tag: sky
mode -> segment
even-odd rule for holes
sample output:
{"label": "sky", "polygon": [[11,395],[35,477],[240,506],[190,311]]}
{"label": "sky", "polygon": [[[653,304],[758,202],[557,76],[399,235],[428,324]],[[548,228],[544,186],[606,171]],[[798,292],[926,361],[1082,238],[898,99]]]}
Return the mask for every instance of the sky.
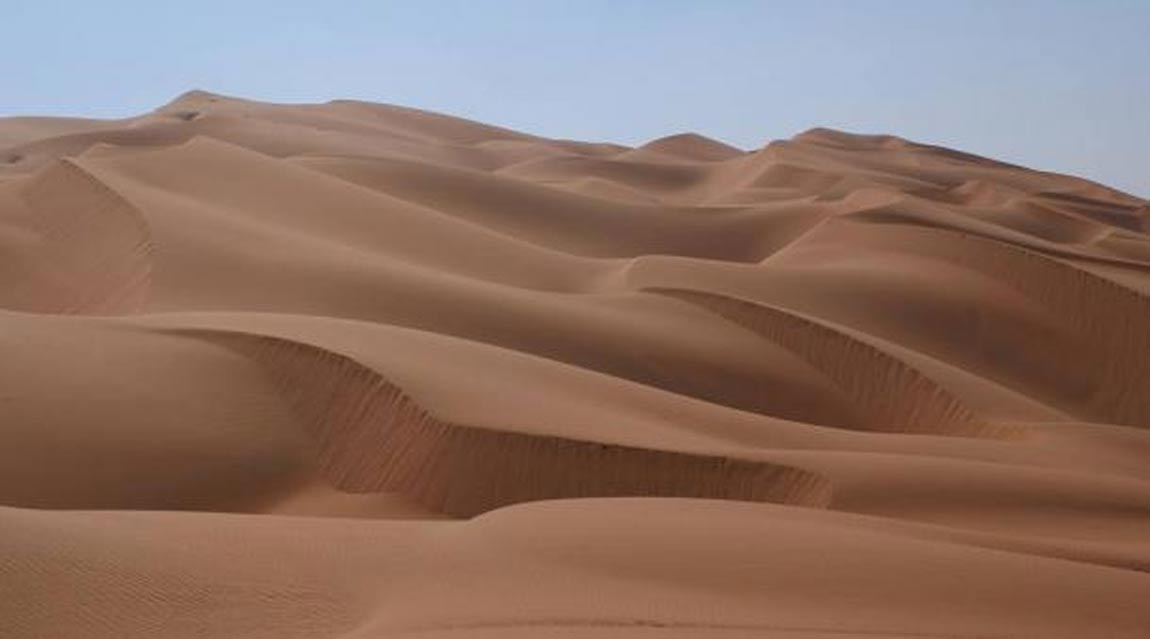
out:
{"label": "sky", "polygon": [[148,111],[193,88],[254,99],[281,102],[314,102],[350,98],[397,104],[457,115],[546,136],[636,144],[672,133],[695,131],[749,150],[819,125],[864,133],[890,133],[1042,169],[1084,176],[1150,198],[1150,0],[846,0],[842,1],[660,0],[427,0],[393,1],[197,0],[193,2],[0,0],[0,29],[5,51],[0,57],[0,115],[62,115],[124,117]]}

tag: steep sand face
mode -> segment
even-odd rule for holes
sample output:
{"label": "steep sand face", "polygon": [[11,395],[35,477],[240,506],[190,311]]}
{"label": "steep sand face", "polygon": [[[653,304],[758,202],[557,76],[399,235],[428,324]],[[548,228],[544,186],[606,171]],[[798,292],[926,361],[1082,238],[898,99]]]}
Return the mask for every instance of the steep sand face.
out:
{"label": "steep sand face", "polygon": [[1150,229],[1150,204],[1101,185],[898,138],[818,129],[747,152],[694,133],[668,136],[639,147],[548,139],[407,108],[347,101],[315,105],[266,104],[194,91],[151,113],[123,121],[0,118],[0,520],[0,636],[14,639],[145,637],[723,637],[1142,638],[1150,636]]}

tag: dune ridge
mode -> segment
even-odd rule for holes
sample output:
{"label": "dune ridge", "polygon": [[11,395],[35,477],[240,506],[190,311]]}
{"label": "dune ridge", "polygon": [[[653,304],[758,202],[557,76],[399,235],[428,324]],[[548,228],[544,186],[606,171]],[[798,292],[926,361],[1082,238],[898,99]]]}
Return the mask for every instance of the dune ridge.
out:
{"label": "dune ridge", "polygon": [[[953,234],[950,230],[911,226],[894,229],[875,239],[896,250],[925,253],[934,258],[946,259],[967,268],[975,269],[1011,286],[1024,295],[1048,307],[1052,313],[1072,326],[1095,350],[1082,351],[1088,361],[1077,361],[1078,366],[1088,365],[1096,368],[1100,377],[1098,393],[1090,403],[1104,417],[1122,423],[1145,426],[1150,418],[1150,362],[1143,354],[1150,352],[1150,338],[1145,331],[1143,318],[1150,317],[1150,298],[1115,282],[1059,258],[1000,241],[967,234],[944,238],[940,234]],[[1088,313],[1081,312],[1083,305],[1092,310]]]}
{"label": "dune ridge", "polygon": [[903,138],[818,129],[744,150],[694,132],[669,135],[639,146],[553,139],[405,107],[349,100],[279,105],[191,90],[152,112],[121,120],[0,117],[0,415],[0,636],[16,639],[487,637],[868,637],[1144,639],[1150,622],[1150,385],[1150,202],[1102,185]]}
{"label": "dune ridge", "polygon": [[305,344],[266,336],[214,333],[204,337],[244,353],[264,365],[302,417],[319,446],[318,463],[324,475],[339,490],[356,493],[399,492],[434,511],[457,517],[469,517],[514,503],[560,498],[631,496],[690,497],[801,504],[819,508],[829,503],[832,487],[827,480],[813,473],[766,463],[491,430],[446,422],[432,415],[379,374],[348,357]]}
{"label": "dune ridge", "polygon": [[146,224],[132,205],[66,157],[40,173],[17,193],[29,209],[17,222],[23,232],[30,233],[36,245],[26,261],[12,263],[10,267],[24,269],[14,286],[5,292],[5,308],[45,313],[115,314],[135,312],[144,306],[150,279],[152,243]]}
{"label": "dune ridge", "polygon": [[866,411],[867,424],[879,430],[931,432],[974,436],[994,434],[994,427],[980,420],[972,412],[926,377],[879,349],[800,315],[764,305],[703,292],[665,289],[650,290],[697,304],[752,330],[798,354],[829,376],[852,397],[858,406]]}

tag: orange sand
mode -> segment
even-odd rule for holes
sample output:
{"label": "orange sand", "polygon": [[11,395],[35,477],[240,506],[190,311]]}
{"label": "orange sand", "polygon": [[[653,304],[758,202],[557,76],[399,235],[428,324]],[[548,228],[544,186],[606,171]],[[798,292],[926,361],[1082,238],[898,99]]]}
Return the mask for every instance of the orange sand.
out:
{"label": "orange sand", "polygon": [[192,91],[153,113],[123,121],[0,118],[0,614],[2,639],[608,637],[1059,639],[1150,638],[1150,205],[1102,185],[895,138],[817,129],[748,153],[691,133],[635,147],[548,139],[400,107],[341,101],[318,105],[272,105]]}

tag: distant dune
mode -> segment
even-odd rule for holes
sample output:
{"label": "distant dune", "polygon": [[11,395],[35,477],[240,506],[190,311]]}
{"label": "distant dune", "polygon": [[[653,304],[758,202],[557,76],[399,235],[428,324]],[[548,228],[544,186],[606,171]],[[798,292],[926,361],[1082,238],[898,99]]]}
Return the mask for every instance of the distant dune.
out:
{"label": "distant dune", "polygon": [[0,637],[7,639],[269,639],[693,637],[1009,639],[1150,638],[1150,204],[1099,184],[893,137],[818,129],[747,152],[691,132],[635,146],[548,139],[415,109],[342,100],[313,106],[267,104],[194,91],[145,116],[113,121],[54,118],[0,118]]}

